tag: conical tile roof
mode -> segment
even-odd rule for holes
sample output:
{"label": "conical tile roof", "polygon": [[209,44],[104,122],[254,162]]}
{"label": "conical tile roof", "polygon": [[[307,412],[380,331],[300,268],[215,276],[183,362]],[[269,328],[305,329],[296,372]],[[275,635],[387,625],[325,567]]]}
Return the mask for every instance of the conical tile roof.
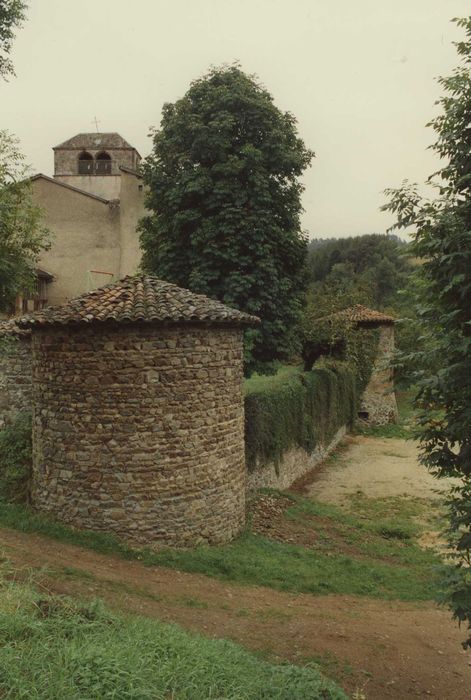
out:
{"label": "conical tile roof", "polygon": [[334,320],[344,321],[361,326],[370,326],[391,325],[395,323],[397,319],[392,316],[388,315],[376,310],[371,309],[359,304],[357,304],[342,310],[331,314],[318,320]]}
{"label": "conical tile roof", "polygon": [[198,322],[222,324],[246,327],[257,325],[260,321],[257,317],[226,306],[220,302],[203,295],[196,294],[150,275],[129,276],[119,281],[92,291],[74,299],[62,306],[48,307],[42,310],[16,320],[19,326],[23,328],[54,325],[85,324],[101,322],[132,323],[136,322],[171,323]]}

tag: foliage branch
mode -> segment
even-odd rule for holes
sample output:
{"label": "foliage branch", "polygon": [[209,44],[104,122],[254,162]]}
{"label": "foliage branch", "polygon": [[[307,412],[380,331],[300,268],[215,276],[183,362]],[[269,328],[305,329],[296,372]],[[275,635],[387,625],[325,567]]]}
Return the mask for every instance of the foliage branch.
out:
{"label": "foliage branch", "polygon": [[17,294],[32,287],[36,276],[36,268],[41,252],[50,246],[49,233],[41,223],[41,209],[33,203],[31,182],[28,178],[23,156],[18,147],[18,140],[5,130],[0,130],[0,311],[9,312]]}
{"label": "foliage branch", "polygon": [[349,364],[356,378],[358,392],[361,394],[369,381],[378,348],[378,330],[360,328],[345,315],[339,314],[365,298],[360,291],[356,298],[354,294],[330,286],[330,294],[324,286],[311,294],[300,324],[301,351],[305,371],[310,371],[315,363],[322,357],[325,362],[331,360],[336,361],[340,360]]}
{"label": "foliage branch", "polygon": [[[465,31],[464,41],[454,42],[462,63],[451,76],[438,79],[445,93],[439,102],[441,113],[430,122],[437,135],[436,143],[432,147],[445,164],[427,180],[435,189],[435,198],[425,199],[419,195],[417,186],[404,181],[402,188],[388,190],[389,203],[384,207],[396,214],[398,227],[415,227],[410,251],[423,262],[415,271],[414,290],[418,320],[415,327],[417,336],[421,336],[421,349],[405,359],[413,363],[415,380],[418,386],[415,404],[418,411],[417,436],[420,442],[422,463],[437,477],[454,477],[458,480],[451,489],[448,501],[450,515],[449,540],[454,552],[455,562],[449,577],[445,598],[450,606],[455,618],[471,627],[471,156],[471,17],[453,20]],[[463,644],[471,648],[471,634]]]}
{"label": "foliage branch", "polygon": [[21,0],[1,0],[0,5],[0,77],[6,79],[10,75],[14,75],[13,63],[9,57],[12,47],[16,29],[20,27],[24,21],[27,4]]}

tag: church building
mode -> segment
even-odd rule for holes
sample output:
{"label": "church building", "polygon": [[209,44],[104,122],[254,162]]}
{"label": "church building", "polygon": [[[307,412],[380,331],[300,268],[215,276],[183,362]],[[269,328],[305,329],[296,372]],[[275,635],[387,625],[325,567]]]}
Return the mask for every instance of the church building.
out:
{"label": "church building", "polygon": [[37,286],[32,298],[18,298],[16,308],[17,313],[27,312],[48,305],[60,305],[81,294],[130,274],[137,272],[141,257],[138,234],[136,230],[139,219],[145,214],[143,181],[138,169],[141,158],[136,149],[117,133],[81,133],[54,147],[54,177],[38,174],[32,177],[33,199],[43,210],[43,223],[52,232],[52,244],[49,250],[42,253],[39,264]]}

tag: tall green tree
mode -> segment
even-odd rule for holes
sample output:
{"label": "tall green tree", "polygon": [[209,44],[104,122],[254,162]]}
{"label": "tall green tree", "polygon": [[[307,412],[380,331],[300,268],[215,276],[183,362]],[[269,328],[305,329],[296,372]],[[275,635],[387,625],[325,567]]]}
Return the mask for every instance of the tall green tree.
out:
{"label": "tall green tree", "polygon": [[15,34],[15,30],[21,26],[25,18],[25,12],[28,5],[21,0],[0,0],[0,77],[6,79],[10,75],[14,75],[14,70],[12,62],[9,56],[11,51]]}
{"label": "tall green tree", "polygon": [[313,157],[297,134],[295,117],[275,107],[272,97],[253,77],[249,77],[236,66],[213,68],[206,76],[193,82],[184,97],[173,104],[164,105],[160,129],[153,131],[153,151],[142,166],[149,191],[146,205],[153,213],[141,222],[144,269],[196,292],[207,294],[244,311],[261,316],[261,328],[247,333],[246,356],[248,372],[274,360],[284,358],[295,350],[294,329],[302,308],[305,284],[304,271],[306,240],[300,229],[301,195],[303,189],[299,178]]}
{"label": "tall green tree", "polygon": [[[438,79],[445,93],[439,101],[441,112],[431,123],[438,137],[433,148],[445,164],[428,180],[435,185],[436,198],[421,200],[416,186],[406,183],[398,190],[389,190],[390,201],[386,208],[398,214],[398,226],[414,228],[412,252],[424,262],[417,268],[414,286],[420,325],[416,331],[427,337],[422,350],[412,357],[416,368],[415,377],[418,382],[416,401],[422,462],[437,477],[457,477],[449,497],[450,519],[449,537],[455,552],[455,565],[449,576],[446,596],[455,617],[471,629],[471,73],[471,17],[454,20],[465,32],[465,40],[455,43],[461,62],[451,76]],[[471,648],[471,634],[463,644]]]}
{"label": "tall green tree", "polygon": [[10,311],[16,295],[32,286],[35,279],[35,271],[41,252],[49,246],[49,233],[41,223],[41,210],[33,203],[31,187],[23,157],[18,146],[18,140],[6,131],[0,131],[0,312]]}

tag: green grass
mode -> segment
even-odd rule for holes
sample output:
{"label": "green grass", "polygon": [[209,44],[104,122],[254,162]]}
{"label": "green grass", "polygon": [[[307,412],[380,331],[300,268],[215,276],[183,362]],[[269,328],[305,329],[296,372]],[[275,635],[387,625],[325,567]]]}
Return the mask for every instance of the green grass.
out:
{"label": "green grass", "polygon": [[302,372],[302,366],[284,365],[279,368],[276,374],[272,375],[260,375],[255,373],[249,378],[244,381],[244,392],[246,394],[269,390],[277,387],[290,379],[295,375]]}
{"label": "green grass", "polygon": [[203,546],[190,550],[163,549],[159,551],[136,550],[120,543],[110,535],[73,530],[18,505],[0,504],[0,525],[11,527],[27,532],[37,532],[62,541],[80,545],[105,554],[113,553],[128,559],[138,559],[148,566],[160,565],[205,575],[242,584],[259,585],[286,591],[311,593],[316,595],[333,593],[362,595],[378,598],[408,600],[425,600],[434,598],[437,592],[437,582],[433,567],[440,563],[438,557],[431,552],[420,549],[413,538],[416,533],[415,526],[409,517],[378,517],[361,510],[355,515],[336,507],[291,495],[293,505],[286,514],[286,518],[301,521],[303,527],[314,530],[317,538],[315,546],[310,547],[273,541],[251,532],[249,527],[239,538],[227,545],[210,547]]}
{"label": "green grass", "polygon": [[[359,492],[351,496],[347,508],[339,507],[293,496],[296,504],[286,512],[286,517],[304,521],[305,525],[314,529],[319,538],[319,547],[328,551],[335,547],[344,546],[351,547],[360,555],[409,568],[417,574],[420,580],[421,575],[431,576],[431,587],[436,589],[438,577],[434,575],[436,569],[441,568],[441,563],[435,553],[424,550],[417,545],[416,539],[427,526],[436,530],[437,518],[440,512],[438,507],[425,500],[401,497],[368,498]],[[313,522],[308,519],[313,517],[317,518]]]}
{"label": "green grass", "polygon": [[32,586],[9,582],[2,578],[0,582],[0,698],[7,700],[104,700],[113,698],[120,700],[304,700],[346,700],[345,694],[334,684],[323,677],[317,667],[296,667],[292,665],[268,663],[229,641],[213,640],[185,632],[178,627],[135,616],[117,615],[106,610],[99,602],[82,604],[66,598],[40,595]]}
{"label": "green grass", "polygon": [[427,566],[423,566],[425,561],[410,563],[406,566],[375,560],[376,552],[361,557],[339,554],[332,551],[321,552],[303,547],[274,541],[249,533],[228,546],[211,548],[207,547],[189,551],[165,550],[157,555],[160,564],[244,584],[262,585],[280,590],[316,594],[349,594],[410,601],[432,599],[437,591],[430,565],[437,562],[425,557]]}

